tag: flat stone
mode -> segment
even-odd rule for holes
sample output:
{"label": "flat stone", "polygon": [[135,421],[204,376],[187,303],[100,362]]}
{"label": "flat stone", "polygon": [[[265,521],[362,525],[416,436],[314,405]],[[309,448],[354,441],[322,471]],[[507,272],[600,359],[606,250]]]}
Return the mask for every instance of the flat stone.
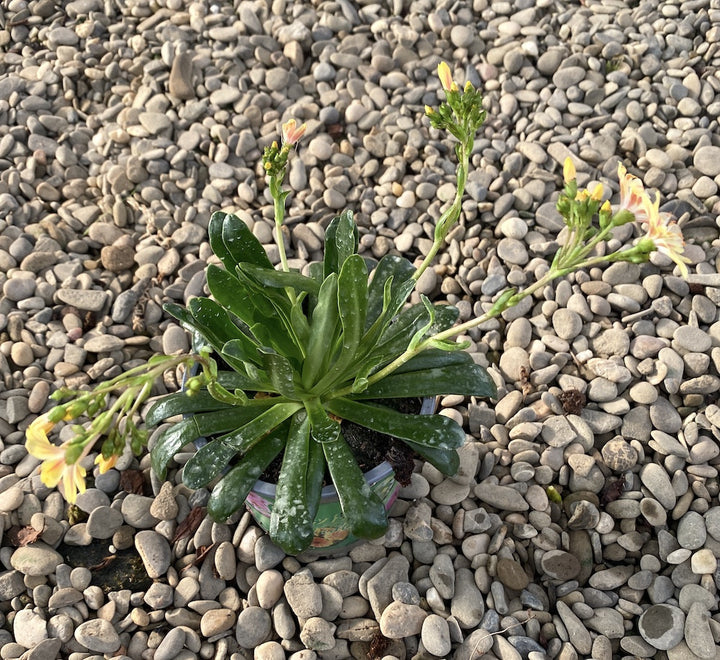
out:
{"label": "flat stone", "polygon": [[648,463],[640,471],[640,478],[643,484],[665,509],[670,510],[676,505],[676,498],[669,476],[662,466],[655,463]]}
{"label": "flat stone", "polygon": [[710,616],[710,612],[701,602],[693,602],[690,607],[685,620],[684,632],[685,642],[691,651],[701,658],[715,658],[717,655],[717,649],[709,622]]}
{"label": "flat stone", "polygon": [[529,505],[519,492],[513,488],[487,483],[481,483],[476,486],[474,490],[475,495],[483,502],[501,511],[509,511],[520,512],[529,510]]}
{"label": "flat stone", "polygon": [[383,611],[380,620],[380,629],[382,634],[390,639],[400,639],[421,633],[423,622],[429,614],[417,605],[411,605],[395,601],[391,603]]}
{"label": "flat stone", "polygon": [[10,558],[10,563],[13,568],[26,575],[35,577],[49,575],[53,573],[58,565],[64,562],[60,554],[44,543],[40,542],[18,548],[13,553]]}
{"label": "flat stone", "polygon": [[647,609],[638,619],[638,629],[644,640],[659,650],[667,650],[672,648],[682,641],[684,632],[685,614],[677,607],[666,604],[657,604]]}
{"label": "flat stone", "polygon": [[237,618],[236,633],[236,639],[239,645],[245,649],[253,649],[265,641],[269,636],[271,632],[272,626],[270,615],[262,608],[255,606],[249,606],[240,612]]}
{"label": "flat stone", "polygon": [[517,590],[523,590],[529,583],[530,579],[520,563],[514,560],[505,558],[500,558],[497,563],[496,570],[498,578],[506,588]]}
{"label": "flat stone", "polygon": [[105,291],[94,290],[64,289],[57,289],[56,295],[59,300],[64,303],[75,307],[80,310],[87,311],[99,312],[103,309],[109,297]]}
{"label": "flat stone", "polygon": [[580,572],[581,568],[580,561],[571,553],[560,550],[549,550],[542,555],[541,562],[541,567],[545,574],[552,579],[565,582],[576,578]]}
{"label": "flat stone", "polygon": [[435,656],[442,657],[447,657],[450,653],[452,646],[449,627],[447,621],[442,617],[436,614],[431,614],[423,621],[421,632],[421,639],[427,651]]}
{"label": "flat stone", "polygon": [[33,648],[44,640],[48,638],[47,623],[45,619],[32,610],[24,609],[16,613],[13,623],[13,632],[16,643],[27,649]]}
{"label": "flat stone", "polygon": [[135,545],[142,560],[149,577],[154,579],[162,577],[167,571],[170,565],[172,558],[172,553],[168,541],[162,536],[154,531],[145,530],[138,532],[135,536]]}
{"label": "flat stone", "polygon": [[216,609],[212,609],[204,613],[201,618],[200,627],[201,634],[206,637],[211,637],[221,633],[232,628],[236,621],[236,614],[232,610],[225,608],[220,608]]}
{"label": "flat stone", "polygon": [[98,653],[113,653],[118,650],[121,644],[120,637],[110,622],[103,619],[92,619],[82,623],[75,629],[74,636],[77,642],[89,650]]}

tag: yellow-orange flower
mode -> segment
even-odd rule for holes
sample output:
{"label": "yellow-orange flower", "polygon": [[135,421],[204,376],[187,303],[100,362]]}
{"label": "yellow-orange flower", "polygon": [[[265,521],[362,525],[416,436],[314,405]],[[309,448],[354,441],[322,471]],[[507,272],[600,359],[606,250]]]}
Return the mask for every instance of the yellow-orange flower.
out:
{"label": "yellow-orange flower", "polygon": [[85,492],[85,469],[77,462],[68,465],[66,458],[67,443],[57,446],[50,443],[46,434],[54,427],[54,423],[50,421],[46,415],[42,415],[31,423],[26,432],[26,447],[29,454],[43,461],[40,473],[41,481],[47,486],[53,488],[62,482],[66,499],[71,503],[76,502],[77,492]]}
{"label": "yellow-orange flower", "polygon": [[102,474],[106,473],[109,469],[113,468],[117,462],[119,456],[114,454],[106,459],[100,453],[95,460],[95,462],[99,467],[99,472]]}
{"label": "yellow-orange flower", "polygon": [[283,143],[290,145],[294,145],[302,138],[306,131],[308,125],[304,124],[297,126],[296,119],[291,119],[282,126]]}
{"label": "yellow-orange flower", "polygon": [[572,160],[569,156],[564,160],[563,171],[563,177],[566,184],[570,183],[576,179],[576,169]]}
{"label": "yellow-orange flower", "polygon": [[631,174],[629,174],[623,164],[619,162],[618,167],[618,177],[620,185],[620,205],[618,212],[625,210],[633,214],[633,215],[638,222],[647,222],[648,218],[646,214],[645,201],[650,202],[641,180]]}
{"label": "yellow-orange flower", "polygon": [[438,66],[438,74],[442,87],[446,92],[453,91],[458,91],[458,86],[453,80],[451,71],[449,65],[443,61]]}
{"label": "yellow-orange flower", "polygon": [[677,264],[683,277],[688,277],[687,263],[691,263],[690,259],[682,255],[684,248],[684,240],[680,229],[676,223],[672,221],[669,214],[659,212],[659,193],[653,203],[646,193],[643,197],[643,209],[648,227],[647,238],[651,240],[658,252],[664,254]]}

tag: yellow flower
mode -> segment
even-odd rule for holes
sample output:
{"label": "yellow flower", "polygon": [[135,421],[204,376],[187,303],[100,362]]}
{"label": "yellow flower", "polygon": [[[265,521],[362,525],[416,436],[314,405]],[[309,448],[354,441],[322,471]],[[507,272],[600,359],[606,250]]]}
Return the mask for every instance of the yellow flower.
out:
{"label": "yellow flower", "polygon": [[570,157],[566,157],[563,167],[563,176],[565,184],[569,184],[576,179],[576,169],[572,160]]}
{"label": "yellow flower", "polygon": [[67,443],[57,447],[48,441],[47,433],[56,425],[48,419],[47,415],[42,415],[31,423],[26,432],[26,447],[29,454],[43,461],[40,474],[41,482],[52,489],[62,482],[66,498],[70,503],[74,503],[78,492],[85,492],[85,469],[77,462],[68,465],[66,458]]}
{"label": "yellow flower", "polygon": [[283,142],[289,145],[294,145],[302,138],[306,131],[308,125],[304,124],[297,126],[296,119],[291,119],[282,126]]}
{"label": "yellow flower", "polygon": [[458,86],[453,80],[449,65],[443,61],[438,66],[438,76],[441,82],[443,88],[446,92],[453,91],[458,91]]}
{"label": "yellow flower", "polygon": [[633,215],[638,222],[647,222],[648,220],[645,209],[645,199],[649,203],[650,201],[642,183],[638,178],[628,173],[622,163],[618,163],[618,175],[620,186],[620,207],[617,212],[625,210],[633,214]]}
{"label": "yellow flower", "polygon": [[100,453],[95,460],[95,462],[99,467],[99,472],[102,474],[106,473],[109,469],[113,468],[117,462],[119,456],[114,454],[106,459]]}
{"label": "yellow flower", "polygon": [[601,200],[604,192],[603,185],[599,182],[594,188],[590,196],[591,199],[596,202]]}
{"label": "yellow flower", "polygon": [[676,223],[672,221],[669,214],[659,212],[659,194],[657,194],[654,203],[650,199],[646,193],[643,197],[643,209],[648,227],[647,238],[652,241],[657,251],[669,257],[679,268],[682,276],[686,278],[689,274],[686,264],[692,261],[686,257],[682,256],[684,249],[684,240],[680,229]]}

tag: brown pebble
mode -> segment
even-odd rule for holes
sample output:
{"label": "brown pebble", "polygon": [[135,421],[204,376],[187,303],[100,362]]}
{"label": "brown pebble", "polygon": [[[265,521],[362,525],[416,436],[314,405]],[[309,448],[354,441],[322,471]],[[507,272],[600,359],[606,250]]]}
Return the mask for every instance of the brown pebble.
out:
{"label": "brown pebble", "polygon": [[496,572],[498,578],[503,585],[510,589],[521,590],[525,588],[529,583],[530,579],[520,563],[514,560],[506,558],[500,558],[497,563]]}
{"label": "brown pebble", "polygon": [[113,272],[121,272],[132,268],[134,264],[134,249],[129,246],[122,246],[112,245],[101,248],[101,261],[104,268]]}

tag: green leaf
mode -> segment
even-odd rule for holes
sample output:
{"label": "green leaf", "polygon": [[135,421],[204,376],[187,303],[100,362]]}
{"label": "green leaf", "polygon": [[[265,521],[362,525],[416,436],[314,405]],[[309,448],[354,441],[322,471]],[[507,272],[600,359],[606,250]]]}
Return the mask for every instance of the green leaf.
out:
{"label": "green leaf", "polygon": [[208,235],[211,248],[214,253],[220,260],[228,271],[233,272],[236,264],[231,254],[227,248],[222,238],[222,233],[223,225],[228,214],[221,212],[216,212],[212,214],[208,227]]}
{"label": "green leaf", "polygon": [[313,279],[296,272],[287,272],[259,267],[253,264],[243,263],[237,267],[261,286],[279,289],[291,288],[298,292],[306,292],[315,295],[319,294],[320,284]]}
{"label": "green leaf", "polygon": [[313,389],[314,392],[323,393],[332,388],[340,381],[347,379],[347,374],[353,372],[353,363],[358,361],[358,349],[364,329],[367,306],[367,270],[364,260],[358,255],[351,255],[344,263],[338,281],[338,310],[342,328],[341,341],[341,351],[337,358]]}
{"label": "green leaf", "polygon": [[[401,296],[400,307],[414,287],[412,276],[415,271],[414,266],[406,259],[392,255],[385,255],[379,262],[373,273],[368,292],[368,307],[366,323],[366,327],[370,327],[381,315],[384,306],[385,284],[392,277],[391,294],[391,300],[396,301]],[[391,319],[399,308],[394,304],[390,307],[396,309],[389,314]],[[409,291],[407,289],[407,282],[410,281]],[[407,295],[399,295],[406,290]]]}
{"label": "green leaf", "polygon": [[213,346],[218,353],[227,341],[237,338],[244,338],[245,336],[238,326],[234,324],[223,307],[211,299],[202,297],[197,297],[190,300],[188,307],[203,335]]}
{"label": "green leaf", "polygon": [[298,299],[291,309],[290,316],[290,320],[295,331],[298,341],[302,346],[306,346],[309,341],[310,333],[310,326],[303,310],[303,298],[298,296]]}
{"label": "green leaf", "polygon": [[[211,293],[217,302],[235,315],[244,323],[249,326],[255,322],[258,315],[258,309],[255,303],[259,301],[254,298],[252,291],[231,272],[224,270],[213,264],[209,264],[206,271],[208,287]],[[270,311],[269,307],[264,311]]]}
{"label": "green leaf", "polygon": [[164,479],[167,464],[183,446],[203,437],[228,431],[244,424],[251,420],[258,412],[242,408],[224,406],[223,409],[196,415],[173,425],[160,434],[151,452],[151,463],[154,470],[160,477]]}
{"label": "green leaf", "polygon": [[333,273],[339,274],[346,259],[357,251],[359,238],[358,230],[353,218],[352,210],[345,210],[331,221],[325,233],[325,254],[323,266],[323,280]]}
{"label": "green leaf", "polygon": [[329,417],[325,409],[317,398],[314,398],[303,401],[309,418],[311,429],[311,435],[314,440],[321,443],[331,442],[337,439],[340,433],[340,424]]}
{"label": "green leaf", "polygon": [[317,445],[310,438],[309,420],[305,412],[300,411],[292,417],[289,431],[271,514],[269,532],[273,541],[289,554],[296,554],[307,548],[311,544],[314,534],[313,530],[314,514],[311,517],[308,502],[308,473],[311,443]]}
{"label": "green leaf", "polygon": [[457,450],[451,450],[432,448],[407,440],[401,440],[410,448],[440,471],[443,475],[452,476],[456,474],[459,468],[459,456]]}
{"label": "green leaf", "polygon": [[457,394],[468,396],[492,397],[496,395],[496,389],[494,383],[484,368],[477,364],[461,364],[400,373],[395,372],[368,387],[358,398],[402,398]]}
{"label": "green leaf", "polygon": [[284,357],[266,349],[262,349],[261,353],[264,369],[269,378],[272,387],[272,391],[290,398],[297,398],[297,390],[295,384],[295,379],[296,373],[288,360]]}
{"label": "green leaf", "polygon": [[[260,346],[255,340],[242,332],[242,336],[238,336],[224,343],[219,352],[225,359],[230,358],[237,363],[251,363],[260,367],[262,363],[259,354]],[[251,381],[247,381],[247,385],[242,385],[243,389],[252,387]]]}
{"label": "green leaf", "polygon": [[390,435],[403,440],[408,440],[426,446],[443,450],[453,450],[463,445],[465,441],[465,434],[462,428],[451,418],[440,415],[419,415],[405,414],[383,406],[341,398],[337,398],[326,403],[326,408],[335,415],[376,431]]}
{"label": "green leaf", "polygon": [[360,469],[350,448],[344,438],[340,437],[335,441],[322,444],[322,446],[332,479],[337,491],[343,513],[353,534],[361,538],[377,538],[383,535],[387,528],[387,514],[383,503],[377,495],[371,490]]}
{"label": "green leaf", "polygon": [[238,429],[212,441],[198,450],[196,454],[188,461],[183,470],[183,481],[189,488],[198,488],[203,487],[222,472],[236,454],[246,452],[256,444],[259,440],[272,431],[300,408],[302,404],[290,403],[279,403],[266,410]]}
{"label": "green leaf", "polygon": [[234,263],[231,268],[224,264],[228,270],[233,273],[237,264],[246,262],[255,264],[261,267],[272,269],[273,267],[262,245],[243,221],[233,214],[226,214],[222,226],[222,240]]}
{"label": "green leaf", "polygon": [[423,351],[398,368],[394,373],[395,374],[449,366],[454,365],[472,365],[474,362],[470,354],[466,352],[449,352],[437,349],[428,349]]}
{"label": "green leaf", "polygon": [[225,343],[220,353],[224,359],[230,363],[243,363],[247,374],[237,385],[228,385],[221,383],[227,389],[231,388],[248,390],[267,391],[270,386],[270,381],[264,371],[255,367],[262,367],[262,362],[259,351],[256,351],[254,360],[250,363],[249,347],[242,341],[237,339]]}
{"label": "green leaf", "polygon": [[272,433],[246,453],[239,464],[231,469],[216,485],[213,489],[208,504],[208,514],[217,521],[223,521],[243,505],[249,492],[270,463],[280,452],[285,444],[285,434],[279,428],[277,433]]}
{"label": "green leaf", "polygon": [[316,517],[319,507],[324,483],[326,463],[324,453],[321,444],[311,439],[308,450],[306,489],[307,494],[306,499],[310,518],[314,521]]}
{"label": "green leaf", "polygon": [[200,391],[191,397],[185,392],[178,392],[165,396],[154,402],[145,417],[145,424],[149,427],[155,426],[163,420],[176,415],[226,409],[226,405],[217,401],[205,391]]}
{"label": "green leaf", "polygon": [[322,284],[318,298],[318,302],[314,310],[310,325],[310,337],[302,372],[302,385],[307,391],[313,386],[318,376],[325,372],[325,367],[330,361],[335,344],[336,332],[339,320],[337,297],[338,283],[336,274],[331,274]]}

